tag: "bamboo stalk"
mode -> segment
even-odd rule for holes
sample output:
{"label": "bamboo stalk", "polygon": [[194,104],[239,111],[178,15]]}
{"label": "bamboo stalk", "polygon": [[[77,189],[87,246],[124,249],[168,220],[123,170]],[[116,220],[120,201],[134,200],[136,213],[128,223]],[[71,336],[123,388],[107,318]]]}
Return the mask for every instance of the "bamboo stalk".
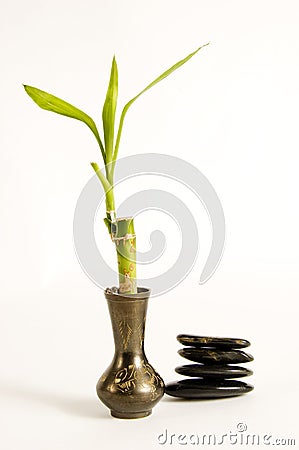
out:
{"label": "bamboo stalk", "polygon": [[122,130],[126,114],[131,105],[144,93],[161,81],[192,58],[199,50],[209,44],[205,44],[197,49],[186,57],[175,64],[165,71],[128,102],[124,107],[121,114],[115,143],[114,141],[115,123],[115,115],[117,103],[118,91],[118,71],[116,61],[114,56],[112,63],[109,83],[105,101],[102,112],[104,139],[105,146],[104,146],[94,120],[84,112],[71,104],[53,95],[32,86],[24,85],[25,90],[35,103],[43,109],[78,120],[86,124],[94,134],[99,145],[105,167],[105,175],[100,169],[97,163],[93,162],[91,164],[99,179],[104,189],[106,200],[106,216],[104,220],[110,235],[116,246],[118,264],[119,280],[119,292],[123,294],[128,293],[137,293],[136,266],[136,237],[134,229],[133,217],[120,218],[116,218],[115,210],[114,191],[114,171],[117,158]]}
{"label": "bamboo stalk", "polygon": [[112,225],[112,239],[115,244],[117,256],[119,279],[119,293],[124,294],[133,294],[137,293],[136,266],[136,237],[134,227],[134,222],[132,217],[128,217],[126,218],[117,218],[115,222]]}

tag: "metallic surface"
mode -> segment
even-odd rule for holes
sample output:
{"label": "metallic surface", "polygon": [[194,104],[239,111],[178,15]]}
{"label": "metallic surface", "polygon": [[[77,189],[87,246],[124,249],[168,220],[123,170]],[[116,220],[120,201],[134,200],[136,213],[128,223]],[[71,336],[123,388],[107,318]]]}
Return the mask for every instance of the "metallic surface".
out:
{"label": "metallic surface", "polygon": [[165,386],[161,377],[148,362],[144,352],[144,333],[147,307],[150,289],[138,288],[138,294],[122,295],[106,290],[105,295],[107,300],[112,324],[115,346],[115,352],[113,361],[98,381],[97,388],[98,397],[111,411],[112,416],[125,419],[145,417],[151,414],[151,410],[162,397],[164,393]]}

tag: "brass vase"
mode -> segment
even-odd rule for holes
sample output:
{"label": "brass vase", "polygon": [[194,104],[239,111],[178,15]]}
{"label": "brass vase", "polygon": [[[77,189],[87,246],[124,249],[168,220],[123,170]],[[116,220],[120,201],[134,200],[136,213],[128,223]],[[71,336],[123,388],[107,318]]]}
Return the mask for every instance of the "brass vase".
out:
{"label": "brass vase", "polygon": [[148,362],[144,352],[144,333],[148,300],[151,290],[144,288],[138,288],[138,294],[123,294],[113,293],[109,290],[104,291],[108,305],[113,331],[115,347],[115,353],[112,362],[97,383],[97,393],[99,398],[111,411],[111,415],[118,418],[129,419],[146,417],[151,414],[152,409],[163,396],[165,386],[161,377]]}

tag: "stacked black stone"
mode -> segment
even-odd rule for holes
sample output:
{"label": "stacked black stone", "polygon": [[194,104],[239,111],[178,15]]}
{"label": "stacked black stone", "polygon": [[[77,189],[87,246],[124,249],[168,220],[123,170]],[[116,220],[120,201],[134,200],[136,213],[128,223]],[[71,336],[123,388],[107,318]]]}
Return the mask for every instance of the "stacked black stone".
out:
{"label": "stacked black stone", "polygon": [[254,386],[234,379],[252,375],[252,371],[234,364],[249,362],[253,360],[252,355],[239,350],[250,346],[250,342],[243,339],[212,337],[197,336],[185,334],[181,334],[176,337],[179,342],[188,347],[179,350],[178,353],[183,357],[197,363],[177,367],[175,370],[179,374],[191,377],[166,384],[166,393],[171,396],[189,399],[200,399],[219,398],[236,396],[252,391]]}

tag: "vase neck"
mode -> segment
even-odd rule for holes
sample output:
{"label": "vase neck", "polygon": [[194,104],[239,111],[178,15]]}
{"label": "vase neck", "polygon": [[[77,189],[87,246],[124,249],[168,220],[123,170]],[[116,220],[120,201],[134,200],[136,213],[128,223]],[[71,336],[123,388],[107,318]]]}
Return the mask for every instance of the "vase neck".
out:
{"label": "vase neck", "polygon": [[132,352],[136,354],[139,353],[143,353],[144,335],[148,298],[143,299],[114,300],[107,299],[113,331],[115,347],[116,353]]}

